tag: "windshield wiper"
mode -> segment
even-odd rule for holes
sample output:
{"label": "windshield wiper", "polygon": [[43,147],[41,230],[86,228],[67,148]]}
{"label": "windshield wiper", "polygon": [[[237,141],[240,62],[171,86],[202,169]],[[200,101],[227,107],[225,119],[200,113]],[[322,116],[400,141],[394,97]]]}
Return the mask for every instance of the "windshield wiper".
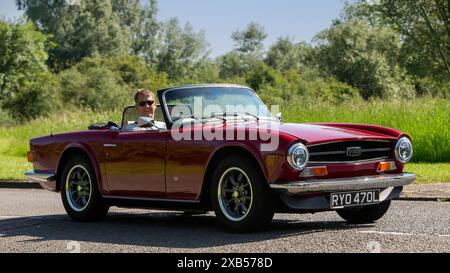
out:
{"label": "windshield wiper", "polygon": [[254,114],[253,114],[247,112],[239,113],[235,112],[237,113],[224,113],[219,115],[215,115],[211,117],[214,118],[221,117],[226,120],[226,117],[241,117],[243,118],[242,114],[254,117],[255,119],[259,121],[260,119],[260,117]]}
{"label": "windshield wiper", "polygon": [[246,120],[244,116],[242,115],[245,115],[250,116],[254,118],[258,121],[262,119],[258,116],[254,114],[247,112],[239,113],[235,112],[237,113],[224,113],[211,115],[210,117],[197,117],[193,115],[182,117],[179,119],[195,119],[203,122],[207,122],[212,120],[213,119],[218,119],[224,121],[222,122],[227,122],[228,120],[227,118],[233,117],[236,118],[242,118]]}
{"label": "windshield wiper", "polygon": [[256,118],[257,121],[261,120],[260,119],[260,117],[254,114],[248,112],[244,112],[245,115],[251,116],[255,118]]}

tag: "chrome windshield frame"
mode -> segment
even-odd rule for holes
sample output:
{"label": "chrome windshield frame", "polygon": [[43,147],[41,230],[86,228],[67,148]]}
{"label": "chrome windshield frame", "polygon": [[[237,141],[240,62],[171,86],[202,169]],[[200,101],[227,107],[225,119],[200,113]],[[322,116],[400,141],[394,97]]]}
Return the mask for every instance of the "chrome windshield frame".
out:
{"label": "chrome windshield frame", "polygon": [[[260,103],[266,107],[267,112],[271,114],[274,122],[276,119],[261,99],[254,90],[248,87],[240,85],[228,84],[201,84],[197,85],[190,85],[175,87],[164,89],[158,91],[158,96],[161,103],[164,117],[167,125],[170,130],[175,121],[173,121],[167,106],[166,95],[167,92],[179,91],[196,89],[205,88],[227,88],[246,89],[252,92]],[[269,118],[265,117],[258,117],[264,120],[270,120]],[[198,117],[200,119],[204,119],[202,118]]]}

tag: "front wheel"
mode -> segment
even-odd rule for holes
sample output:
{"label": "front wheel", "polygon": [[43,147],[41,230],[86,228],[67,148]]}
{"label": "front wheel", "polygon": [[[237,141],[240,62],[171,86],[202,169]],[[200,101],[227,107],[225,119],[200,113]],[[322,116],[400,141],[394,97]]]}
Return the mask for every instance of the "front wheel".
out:
{"label": "front wheel", "polygon": [[219,222],[232,232],[249,232],[261,229],[268,225],[274,216],[273,198],[269,190],[264,177],[254,163],[246,157],[238,156],[229,156],[219,163],[214,172],[213,177],[211,195],[211,199],[214,210]]}
{"label": "front wheel", "polygon": [[61,183],[61,196],[64,207],[68,215],[75,221],[92,221],[101,219],[106,215],[109,209],[109,206],[105,204],[100,194],[95,173],[92,167],[89,159],[81,156],[76,156],[70,159],[69,159],[64,168]]}
{"label": "front wheel", "polygon": [[372,223],[378,220],[384,216],[387,212],[390,206],[391,202],[390,200],[374,205],[371,205],[363,207],[349,209],[339,210],[337,211],[338,215],[351,224],[363,224]]}

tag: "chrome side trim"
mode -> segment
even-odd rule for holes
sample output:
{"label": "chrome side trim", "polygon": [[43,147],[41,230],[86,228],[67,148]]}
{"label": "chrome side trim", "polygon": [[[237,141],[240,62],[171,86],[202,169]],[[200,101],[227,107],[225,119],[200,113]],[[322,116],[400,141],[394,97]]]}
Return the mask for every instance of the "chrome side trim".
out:
{"label": "chrome side trim", "polygon": [[105,144],[102,146],[107,147],[117,147],[117,145],[115,144]]}
{"label": "chrome side trim", "polygon": [[324,155],[333,155],[342,154],[346,154],[346,151],[335,151],[331,152],[321,152],[311,153],[309,154],[313,156]]}
{"label": "chrome side trim", "polygon": [[272,189],[282,194],[293,195],[304,193],[324,192],[347,191],[373,189],[378,189],[404,186],[413,183],[416,178],[416,175],[411,173],[403,173],[399,174],[391,174],[372,176],[346,178],[322,180],[316,180],[276,184],[272,184],[270,185]]}
{"label": "chrome side trim", "polygon": [[27,177],[28,181],[32,182],[36,182],[40,184],[42,188],[46,189],[47,190],[56,192],[57,191],[56,186],[56,177],[54,173],[48,173],[50,172],[43,173],[39,173],[32,171],[28,171],[23,174]]}
{"label": "chrome side trim", "polygon": [[386,151],[390,151],[393,149],[389,148],[375,148],[373,149],[363,149],[360,151],[365,152],[371,152]]}
{"label": "chrome side trim", "polygon": [[196,204],[200,203],[200,201],[194,200],[183,200],[173,199],[153,198],[144,198],[134,197],[114,196],[102,196],[102,198],[109,199],[129,200],[142,201],[147,201],[166,202],[186,203],[189,203]]}

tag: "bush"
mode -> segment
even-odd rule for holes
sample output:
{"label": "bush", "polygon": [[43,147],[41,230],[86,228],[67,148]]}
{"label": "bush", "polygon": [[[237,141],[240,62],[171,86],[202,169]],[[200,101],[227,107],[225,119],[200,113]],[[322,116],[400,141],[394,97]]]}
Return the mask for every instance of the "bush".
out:
{"label": "bush", "polygon": [[127,98],[129,101],[131,94],[131,90],[127,91],[126,87],[118,82],[118,79],[114,73],[106,67],[102,66],[94,66],[82,72],[73,67],[60,73],[61,83],[61,92],[66,104],[75,107],[86,107],[101,111],[115,109],[120,105],[126,104]]}
{"label": "bush", "polygon": [[20,121],[32,119],[41,116],[46,116],[56,109],[60,106],[59,83],[57,78],[52,74],[48,72],[44,72],[39,74],[34,75],[35,79],[30,79],[30,82],[23,85],[19,92],[17,92],[4,101],[4,106],[8,111],[12,118]]}
{"label": "bush", "polygon": [[16,124],[16,120],[11,117],[8,112],[1,108],[0,109],[0,127],[8,127]]}
{"label": "bush", "polygon": [[420,97],[428,96],[439,97],[443,98],[450,99],[450,82],[448,79],[446,80],[437,81],[434,79],[427,77],[425,78],[417,79],[415,83],[416,95]]}
{"label": "bush", "polygon": [[408,77],[405,69],[400,66],[398,61],[401,48],[401,39],[397,32],[387,28],[377,27],[370,27],[366,22],[360,21],[347,21],[349,22],[339,23],[334,25],[329,29],[323,32],[317,36],[316,40],[319,44],[315,52],[315,56],[316,62],[325,75],[329,76],[333,76],[337,79],[359,89],[361,96],[366,99],[374,97],[388,99],[397,98],[412,98],[415,94],[413,85]]}
{"label": "bush", "polygon": [[141,58],[137,56],[123,56],[116,58],[106,58],[97,56],[92,58],[87,58],[72,68],[62,71],[59,75],[61,83],[61,94],[73,107],[87,107],[99,111],[120,109],[125,106],[133,103],[133,96],[135,91],[140,88],[148,88],[152,90],[157,90],[167,85],[167,78],[165,74],[149,70]]}
{"label": "bush", "polygon": [[248,75],[246,81],[249,86],[256,91],[259,91],[262,87],[267,85],[271,86],[275,86],[279,84],[282,79],[282,77],[279,72],[278,72],[261,62],[260,64],[252,69]]}
{"label": "bush", "polygon": [[32,23],[11,23],[0,21],[0,65],[0,103],[3,109],[7,111],[14,119],[19,120],[29,119],[48,114],[58,103],[57,87],[58,83],[54,76],[49,72],[45,64],[48,56],[45,50],[45,45],[47,41],[47,37],[35,30]]}
{"label": "bush", "polygon": [[119,84],[128,86],[134,90],[142,88],[148,88],[152,90],[157,90],[167,86],[168,83],[167,74],[158,72],[156,70],[150,70],[145,63],[143,59],[138,56],[128,55],[124,55],[116,58],[106,58],[98,57],[91,59],[93,63],[100,63],[102,64],[119,76]]}
{"label": "bush", "polygon": [[305,82],[303,86],[304,89],[303,94],[307,97],[318,100],[337,104],[345,101],[349,101],[360,100],[361,98],[358,90],[345,83],[340,82],[334,78],[323,79],[315,79],[309,82]]}

